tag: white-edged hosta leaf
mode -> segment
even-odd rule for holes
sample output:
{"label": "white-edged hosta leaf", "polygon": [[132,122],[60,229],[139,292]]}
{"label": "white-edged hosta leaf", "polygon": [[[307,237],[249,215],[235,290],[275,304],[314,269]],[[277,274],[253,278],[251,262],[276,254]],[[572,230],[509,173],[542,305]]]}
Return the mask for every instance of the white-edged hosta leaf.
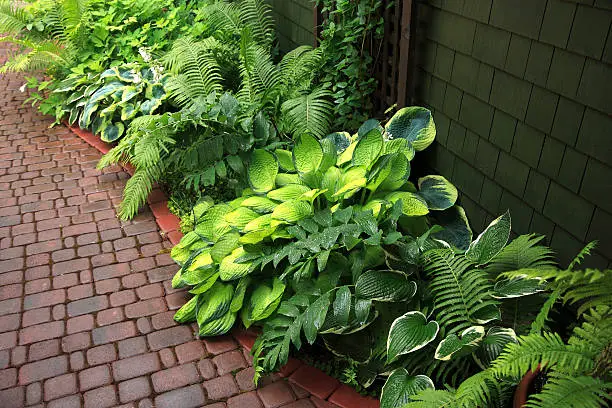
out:
{"label": "white-edged hosta leaf", "polygon": [[393,192],[387,195],[385,199],[393,203],[394,203],[400,200],[402,201],[402,214],[409,216],[420,216],[428,214],[429,210],[426,202],[421,197],[414,193],[401,191],[396,191],[398,192]]}
{"label": "white-edged hosta leaf", "polygon": [[255,149],[252,154],[251,160],[248,169],[248,176],[250,184],[254,191],[259,193],[263,193],[273,189],[275,186],[275,182],[278,171],[278,164],[276,159],[272,153],[262,149]]}
{"label": "white-edged hosta leaf", "polygon": [[307,192],[311,190],[308,186],[300,184],[288,184],[284,186],[277,189],[272,190],[267,193],[267,198],[277,201],[283,202],[297,199]]}
{"label": "white-edged hosta leaf", "polygon": [[465,254],[467,259],[479,265],[487,263],[503,249],[507,242],[510,235],[511,227],[511,219],[510,214],[507,210],[504,214],[492,221],[489,225],[470,245]]}
{"label": "white-edged hosta leaf", "polygon": [[219,272],[221,280],[226,281],[234,280],[241,278],[249,273],[251,262],[240,263],[236,263],[235,260],[242,256],[246,254],[246,252],[243,247],[238,247],[229,255],[224,258],[221,262],[219,266]]}
{"label": "white-edged hosta leaf", "polygon": [[434,389],[434,383],[429,377],[422,375],[410,376],[405,368],[400,368],[393,371],[383,386],[380,402],[380,408],[402,408],[411,401],[411,397],[417,394],[424,389]]}
{"label": "white-edged hosta leaf", "polygon": [[287,222],[292,223],[309,216],[313,214],[313,208],[311,204],[307,202],[300,200],[290,200],[280,204],[276,207],[272,213],[272,217],[273,219]]}
{"label": "white-edged hosta leaf", "polygon": [[280,166],[283,170],[292,172],[296,171],[293,161],[292,152],[287,150],[281,149],[276,149],[274,152]]}
{"label": "white-edged hosta leaf", "polygon": [[514,298],[531,295],[545,290],[546,288],[545,282],[539,279],[529,278],[525,277],[518,277],[511,279],[505,279],[495,282],[494,291],[491,296],[498,299],[503,299]]}
{"label": "white-edged hosta leaf", "polygon": [[428,109],[421,107],[407,107],[397,111],[391,119],[386,123],[385,128],[390,138],[394,139],[401,138],[408,140],[414,147],[415,151],[422,151],[434,141],[436,132],[435,125],[431,113]]}
{"label": "white-edged hosta leaf", "polygon": [[407,300],[413,297],[416,292],[417,288],[416,282],[408,280],[407,276],[401,272],[386,270],[381,271],[375,270],[369,270],[360,275],[355,284],[355,292],[357,296],[366,299],[385,302],[398,302]]}
{"label": "white-edged hosta leaf", "polygon": [[448,361],[455,355],[463,350],[467,347],[470,350],[480,342],[484,336],[485,331],[483,326],[471,326],[463,331],[458,337],[456,334],[450,334],[443,340],[439,344],[435,352],[434,358],[444,361]]}
{"label": "white-edged hosta leaf", "polygon": [[356,166],[364,166],[367,168],[371,167],[382,152],[384,142],[381,131],[376,128],[374,128],[358,140],[352,157],[352,164]]}
{"label": "white-edged hosta leaf", "polygon": [[305,134],[298,137],[293,148],[293,162],[296,169],[299,173],[307,173],[316,171],[319,167],[323,159],[323,150],[318,140],[315,137]]}
{"label": "white-edged hosta leaf", "polygon": [[418,194],[426,201],[430,210],[445,210],[453,206],[457,200],[458,194],[456,187],[445,178],[438,175],[429,175],[418,180],[419,192]]}
{"label": "white-edged hosta leaf", "polygon": [[418,311],[411,311],[396,319],[392,324],[389,333],[387,343],[387,362],[391,362],[396,359],[399,355],[407,354],[422,348],[434,340],[438,333],[439,329],[438,323],[434,321],[427,322],[427,318],[424,314]]}

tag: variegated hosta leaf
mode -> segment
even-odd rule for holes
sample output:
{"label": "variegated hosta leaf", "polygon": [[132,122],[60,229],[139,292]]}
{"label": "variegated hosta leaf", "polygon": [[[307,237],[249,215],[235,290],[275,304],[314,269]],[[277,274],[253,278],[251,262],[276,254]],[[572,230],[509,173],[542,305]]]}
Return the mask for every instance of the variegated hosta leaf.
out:
{"label": "variegated hosta leaf", "polygon": [[196,307],[198,300],[198,296],[194,296],[176,312],[173,319],[179,323],[187,323],[196,320]]}
{"label": "variegated hosta leaf", "polygon": [[461,333],[460,337],[454,334],[449,335],[439,343],[434,356],[436,359],[446,361],[451,359],[456,354],[462,351],[466,348],[470,350],[480,342],[484,336],[484,327],[480,326],[473,326],[466,329]]}
{"label": "variegated hosta leaf", "polygon": [[352,164],[356,166],[363,166],[367,168],[371,167],[380,155],[383,149],[384,139],[383,141],[382,133],[376,128],[374,128],[358,140],[352,158]]}
{"label": "variegated hosta leaf", "polygon": [[249,272],[251,264],[250,262],[240,263],[236,263],[235,260],[247,253],[242,247],[238,247],[229,255],[224,258],[221,262],[219,266],[219,272],[221,280],[226,281],[235,280],[247,275]]}
{"label": "variegated hosta leaf", "polygon": [[243,309],[242,318],[244,325],[248,328],[253,322],[265,319],[271,315],[277,308],[282,298],[285,288],[285,284],[277,278],[273,279],[272,288],[265,284],[260,283],[252,293],[247,307]]}
{"label": "variegated hosta leaf", "polygon": [[199,337],[208,337],[222,335],[227,333],[233,326],[236,319],[237,314],[235,313],[229,312],[224,315],[218,319],[212,321],[208,323],[203,326],[199,326]]}
{"label": "variegated hosta leaf", "polygon": [[225,284],[217,281],[210,290],[203,294],[198,295],[198,299],[196,316],[198,324],[201,327],[212,321],[219,319],[229,312],[231,302],[233,297],[234,289],[231,284]]}
{"label": "variegated hosta leaf", "polygon": [[335,165],[337,160],[337,156],[338,156],[336,148],[334,144],[331,140],[327,139],[323,139],[319,142],[322,148],[323,152],[323,157],[320,165],[317,171],[324,172],[330,167]]}
{"label": "variegated hosta leaf", "polygon": [[232,227],[241,230],[251,221],[259,217],[259,214],[245,207],[239,207],[231,212],[225,215],[224,220]]}
{"label": "variegated hosta leaf", "polygon": [[272,190],[275,186],[275,181],[278,170],[278,164],[273,154],[263,149],[255,149],[252,154],[251,160],[248,169],[248,178],[251,186],[256,193],[263,193]]}
{"label": "variegated hosta leaf", "polygon": [[210,289],[215,283],[219,277],[219,272],[213,269],[209,269],[205,275],[201,275],[199,283],[190,290],[189,293],[194,294],[200,294],[204,293]]}
{"label": "variegated hosta leaf", "polygon": [[115,122],[114,124],[110,124],[105,127],[101,134],[101,138],[104,142],[111,143],[119,139],[123,135],[124,131],[124,124],[120,122]]}
{"label": "variegated hosta leaf", "polygon": [[400,200],[402,201],[402,214],[409,216],[420,216],[428,214],[429,210],[426,202],[420,197],[417,194],[409,192],[399,191],[388,194],[385,199],[393,203],[394,203]]}
{"label": "variegated hosta leaf", "polygon": [[402,153],[406,157],[409,162],[413,159],[415,155],[415,151],[413,146],[408,140],[399,138],[400,139],[395,139],[389,140],[385,143],[384,148],[384,154],[397,153]]}
{"label": "variegated hosta leaf", "polygon": [[274,153],[275,153],[277,159],[280,166],[283,170],[292,172],[296,171],[293,161],[292,152],[287,150],[281,149],[276,149]]}
{"label": "variegated hosta leaf", "polygon": [[387,362],[391,362],[396,359],[399,355],[407,354],[422,348],[435,339],[439,330],[438,322],[434,321],[427,322],[426,316],[422,313],[418,311],[413,311],[405,314],[394,321],[391,326],[388,337],[387,344]]}
{"label": "variegated hosta leaf", "polygon": [[323,159],[323,155],[324,155],[322,147],[317,139],[310,135],[304,134],[296,140],[293,150],[293,160],[296,170],[300,173],[308,173],[316,171],[319,167]]}
{"label": "variegated hosta leaf", "polygon": [[272,217],[273,219],[287,222],[292,223],[312,215],[313,211],[312,205],[307,202],[299,200],[292,200],[281,203],[277,206],[272,213]]}
{"label": "variegated hosta leaf", "polygon": [[[211,263],[194,269],[190,268],[187,270],[182,270],[181,274],[181,278],[184,283],[190,285],[197,285],[205,280],[209,277],[215,272],[212,266],[212,260],[209,262]],[[210,259],[210,254],[201,254],[200,258],[206,257],[206,258]]]}
{"label": "variegated hosta leaf", "polygon": [[235,313],[239,311],[243,307],[244,298],[247,289],[252,280],[250,276],[245,276],[239,280],[238,284],[235,289],[234,294],[230,306],[230,312]]}
{"label": "variegated hosta leaf", "polygon": [[514,298],[531,295],[546,290],[546,282],[539,279],[527,278],[526,276],[521,278],[508,279],[504,279],[497,282],[494,287],[494,291],[491,296],[498,299]]}
{"label": "variegated hosta leaf", "polygon": [[277,201],[283,202],[297,199],[306,192],[310,191],[310,188],[308,186],[300,184],[289,184],[274,190],[269,191],[267,194],[267,198]]}
{"label": "variegated hosta leaf", "polygon": [[345,132],[335,132],[325,137],[325,139],[331,140],[339,154],[345,151],[351,143],[351,138],[349,133]]}
{"label": "variegated hosta leaf", "polygon": [[336,166],[340,167],[347,163],[351,162],[355,148],[356,148],[357,143],[356,141],[352,141],[350,145],[339,155],[336,164]]}
{"label": "variegated hosta leaf", "polygon": [[434,123],[431,112],[427,109],[422,107],[407,107],[397,111],[391,119],[386,123],[385,128],[390,138],[394,139],[401,138],[408,140],[414,147],[415,151],[422,151],[434,141],[436,132]]}
{"label": "variegated hosta leaf", "polygon": [[239,242],[240,234],[235,232],[229,232],[221,236],[217,242],[211,247],[210,254],[212,258],[216,263],[220,262],[235,249],[239,246]]}
{"label": "variegated hosta leaf", "polygon": [[478,265],[484,264],[488,262],[500,252],[506,244],[510,235],[511,227],[511,219],[510,214],[507,210],[503,215],[492,221],[489,225],[470,245],[465,254],[466,258]]}
{"label": "variegated hosta leaf", "polygon": [[375,119],[367,119],[359,128],[357,134],[359,138],[363,137],[368,134],[371,130],[375,129],[379,131],[381,135],[384,130],[379,121]]}
{"label": "variegated hosta leaf", "polygon": [[188,286],[182,281],[181,276],[181,270],[179,269],[172,278],[171,285],[173,289],[184,288],[182,287]]}
{"label": "variegated hosta leaf", "polygon": [[405,368],[399,368],[391,373],[382,389],[380,404],[380,408],[401,408],[411,401],[410,397],[417,394],[424,389],[434,389],[434,383],[429,377],[422,375],[410,376]]}
{"label": "variegated hosta leaf", "polygon": [[454,205],[458,196],[458,192],[454,185],[452,184],[442,176],[435,175],[431,175],[418,179],[419,190],[419,194],[427,203],[430,210],[446,210]]}
{"label": "variegated hosta leaf", "polygon": [[225,204],[218,204],[208,209],[204,215],[199,220],[195,230],[199,235],[204,237],[210,241],[214,242],[219,239],[220,235],[221,236],[232,229],[223,217],[233,209],[230,206]]}
{"label": "variegated hosta leaf", "polygon": [[508,343],[518,343],[515,331],[510,328],[506,328],[494,326],[490,328],[475,353],[477,357],[484,366],[488,367],[492,361],[496,359]]}
{"label": "variegated hosta leaf", "polygon": [[472,231],[469,225],[469,222],[464,210],[461,206],[456,205],[441,212],[436,212],[432,213],[438,225],[442,226],[444,229],[433,234],[432,237],[443,241],[461,250],[467,250],[472,240]]}
{"label": "variegated hosta leaf", "polygon": [[413,297],[416,292],[417,288],[416,282],[408,280],[408,277],[403,273],[395,271],[384,271],[370,270],[361,274],[357,280],[355,287],[355,292],[357,296],[367,299],[385,302],[398,302],[407,300]]}

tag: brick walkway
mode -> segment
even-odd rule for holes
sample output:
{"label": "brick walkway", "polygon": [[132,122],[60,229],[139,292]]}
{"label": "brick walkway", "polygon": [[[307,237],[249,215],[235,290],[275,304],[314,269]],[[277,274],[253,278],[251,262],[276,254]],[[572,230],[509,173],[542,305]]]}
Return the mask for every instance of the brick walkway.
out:
{"label": "brick walkway", "polygon": [[0,80],[0,408],[31,407],[67,408],[76,407],[159,407],[186,408],[191,407],[228,408],[287,407],[296,408],[333,407],[276,375],[267,378],[257,390],[253,390],[249,354],[230,337],[199,341],[194,334],[195,326],[178,325],[172,320],[173,312],[185,302],[185,292],[172,290],[169,280],[178,269],[168,254],[171,244],[161,236],[149,208],[131,222],[118,222],[115,211],[128,175],[118,168],[97,171],[95,167],[100,154],[63,126],[49,129],[50,119],[21,104],[26,96],[17,89],[25,82],[19,75],[7,75]]}

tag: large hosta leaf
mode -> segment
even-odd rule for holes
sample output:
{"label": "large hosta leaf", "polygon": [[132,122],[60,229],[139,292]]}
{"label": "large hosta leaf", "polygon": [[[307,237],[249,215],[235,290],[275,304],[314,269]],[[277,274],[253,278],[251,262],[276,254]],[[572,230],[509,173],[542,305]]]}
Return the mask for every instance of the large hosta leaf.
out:
{"label": "large hosta leaf", "polygon": [[226,334],[233,326],[236,319],[236,313],[229,312],[224,315],[218,319],[211,321],[203,326],[199,326],[199,337],[205,337],[216,336]]}
{"label": "large hosta leaf", "polygon": [[113,124],[109,124],[103,131],[101,135],[101,139],[106,142],[111,143],[115,141],[120,138],[123,134],[124,130],[124,124],[120,122],[116,122]]}
{"label": "large hosta leaf", "polygon": [[307,186],[299,184],[288,184],[280,188],[272,190],[267,193],[267,198],[277,201],[283,202],[291,200],[295,200],[301,197],[301,195],[307,192],[311,189]]}
{"label": "large hosta leaf", "polygon": [[396,302],[408,300],[413,297],[416,292],[417,288],[416,282],[408,280],[408,277],[403,273],[395,271],[384,271],[370,270],[361,274],[357,280],[355,287],[355,291],[356,295],[362,298],[379,301],[388,302]]}
{"label": "large hosta leaf", "polygon": [[388,194],[385,198],[390,202],[394,203],[400,200],[402,201],[402,214],[409,216],[420,216],[428,214],[429,210],[426,202],[420,197],[416,193],[398,191]]}
{"label": "large hosta leaf", "polygon": [[292,154],[290,151],[281,149],[276,149],[274,153],[275,153],[276,157],[281,168],[286,171],[296,171],[293,161]]}
{"label": "large hosta leaf", "polygon": [[491,297],[502,299],[514,298],[531,295],[545,290],[546,288],[545,282],[539,279],[529,278],[525,277],[509,279],[504,279],[497,282],[494,287],[494,291]]}
{"label": "large hosta leaf", "polygon": [[241,278],[249,273],[251,262],[240,263],[236,263],[235,260],[242,256],[246,254],[246,253],[243,247],[238,247],[229,255],[224,258],[220,263],[219,268],[220,278],[224,281],[228,281],[237,279]]}
{"label": "large hosta leaf", "polygon": [[272,213],[272,217],[273,219],[287,222],[292,223],[312,215],[313,211],[312,205],[304,201],[298,200],[292,200],[281,203],[277,206]]}
{"label": "large hosta leaf", "polygon": [[454,185],[452,184],[442,176],[435,175],[431,175],[418,179],[419,191],[419,195],[425,199],[430,210],[446,210],[454,205],[458,196],[458,192]]}
{"label": "large hosta leaf", "polygon": [[253,196],[247,198],[241,202],[241,206],[249,208],[255,212],[264,214],[272,211],[276,207],[277,203],[265,197],[257,196]]}
{"label": "large hosta leaf", "polygon": [[484,336],[484,327],[480,326],[472,326],[463,331],[460,336],[453,334],[448,335],[445,339],[441,341],[436,350],[434,358],[445,361],[450,360],[453,356],[466,348],[471,349],[481,341]]}
{"label": "large hosta leaf", "polygon": [[422,375],[410,376],[405,368],[399,368],[391,373],[384,386],[383,386],[380,404],[380,408],[401,408],[410,402],[410,397],[425,389],[434,389],[433,381],[429,377]]}
{"label": "large hosta leaf", "polygon": [[374,128],[358,140],[357,144],[353,153],[352,162],[353,165],[361,166],[365,166],[366,168],[370,168],[382,152],[384,140],[383,142],[382,132],[376,128]]}
{"label": "large hosta leaf", "polygon": [[196,320],[196,306],[198,301],[198,297],[194,296],[176,312],[174,316],[174,320],[179,323],[185,323],[190,322]]}
{"label": "large hosta leaf", "polygon": [[471,243],[465,254],[466,258],[475,263],[480,265],[488,262],[502,250],[506,244],[510,235],[511,225],[511,218],[508,211],[503,215],[492,221],[486,229],[478,236],[476,240]]}
{"label": "large hosta leaf", "polygon": [[433,321],[427,322],[426,316],[422,313],[418,311],[413,311],[405,314],[394,321],[390,329],[387,342],[387,361],[390,362],[394,360],[400,355],[407,354],[422,348],[435,339],[439,330],[438,322]]}
{"label": "large hosta leaf", "polygon": [[298,172],[303,173],[307,173],[312,172],[318,169],[323,159],[323,155],[324,155],[322,147],[316,138],[307,134],[306,134],[299,137],[296,141],[293,150],[293,159],[294,165]]}
{"label": "large hosta leaf", "polygon": [[431,237],[444,241],[453,246],[461,250],[467,250],[472,240],[472,231],[469,225],[469,222],[464,210],[461,206],[456,205],[446,210],[432,213],[437,223],[444,228],[442,231],[435,232]]}
{"label": "large hosta leaf", "polygon": [[248,176],[251,186],[255,192],[263,193],[273,189],[275,186],[275,181],[278,170],[278,164],[273,154],[262,149],[254,149],[248,171]]}
{"label": "large hosta leaf", "polygon": [[345,132],[335,132],[325,137],[325,139],[332,141],[338,153],[341,153],[348,148],[351,143],[351,138],[349,133]]}
{"label": "large hosta leaf", "polygon": [[402,138],[408,140],[414,147],[415,151],[422,151],[432,143],[435,137],[436,131],[431,113],[428,109],[421,107],[408,107],[398,110],[395,115],[387,122],[385,128],[391,139]]}
{"label": "large hosta leaf", "polygon": [[262,320],[270,316],[277,308],[282,298],[285,288],[285,284],[277,278],[274,278],[272,288],[265,284],[259,284],[250,296],[248,308],[243,315],[243,322],[247,328],[255,321]]}
{"label": "large hosta leaf", "polygon": [[202,326],[221,317],[229,312],[230,306],[234,291],[232,285],[216,282],[210,290],[204,294],[198,296],[197,312],[196,314],[198,325]]}
{"label": "large hosta leaf", "polygon": [[246,207],[239,207],[225,215],[224,219],[228,224],[234,228],[241,230],[251,221],[259,217],[259,214],[252,210]]}

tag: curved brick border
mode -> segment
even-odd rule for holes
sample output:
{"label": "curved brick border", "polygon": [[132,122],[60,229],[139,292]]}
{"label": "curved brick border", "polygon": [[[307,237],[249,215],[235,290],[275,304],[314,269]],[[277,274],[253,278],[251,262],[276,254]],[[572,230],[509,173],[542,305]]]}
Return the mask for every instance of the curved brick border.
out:
{"label": "curved brick border", "polygon": [[[379,402],[373,398],[362,396],[349,386],[342,384],[336,379],[322,371],[306,364],[295,358],[290,358],[288,364],[281,368],[278,374],[282,377],[286,377],[289,381],[298,385],[313,395],[313,402],[320,408],[332,408],[336,406],[343,408],[379,408]],[[180,231],[179,225],[180,219],[169,211],[167,204],[168,200],[162,190],[156,187],[148,197],[147,201],[159,227],[174,245],[178,243],[183,235]],[[83,140],[102,153],[106,154],[112,147],[90,132],[76,127],[65,124],[69,129]],[[232,333],[233,337],[246,349],[250,351],[254,343],[257,334],[252,331],[236,329]],[[134,172],[134,168],[128,164],[121,165],[131,176]]]}

